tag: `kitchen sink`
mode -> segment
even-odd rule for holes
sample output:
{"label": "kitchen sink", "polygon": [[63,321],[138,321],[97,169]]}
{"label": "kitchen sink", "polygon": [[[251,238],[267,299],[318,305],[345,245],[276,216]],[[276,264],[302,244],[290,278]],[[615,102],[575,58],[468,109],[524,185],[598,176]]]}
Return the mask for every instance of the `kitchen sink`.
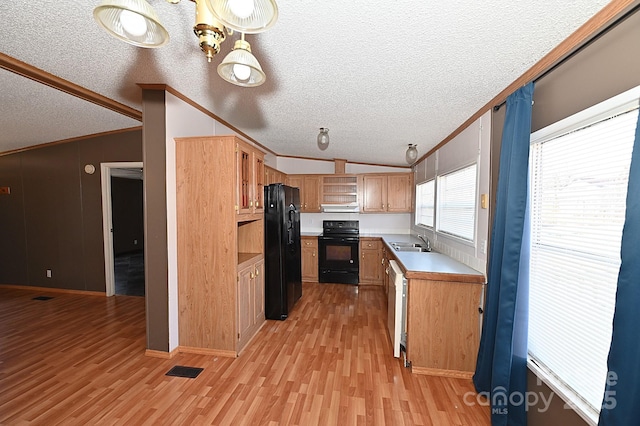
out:
{"label": "kitchen sink", "polygon": [[396,251],[403,252],[428,252],[431,251],[424,247],[420,246],[414,246],[412,247],[406,246],[402,247],[394,247]]}
{"label": "kitchen sink", "polygon": [[420,243],[398,242],[392,242],[391,245],[396,251],[405,252],[427,252],[432,251]]}

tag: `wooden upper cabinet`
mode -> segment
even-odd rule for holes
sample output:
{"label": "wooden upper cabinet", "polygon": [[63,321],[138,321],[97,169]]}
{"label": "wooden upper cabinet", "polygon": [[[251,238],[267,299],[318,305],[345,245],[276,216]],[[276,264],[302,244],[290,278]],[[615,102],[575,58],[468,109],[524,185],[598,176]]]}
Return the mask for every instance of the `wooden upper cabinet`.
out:
{"label": "wooden upper cabinet", "polygon": [[240,141],[236,141],[236,182],[237,186],[236,199],[236,210],[238,215],[259,214],[263,213],[264,169],[264,153]]}
{"label": "wooden upper cabinet", "polygon": [[400,174],[387,176],[387,212],[412,212],[412,173],[406,173],[404,174]]}
{"label": "wooden upper cabinet", "polygon": [[322,184],[321,176],[317,175],[307,175],[304,179],[304,197],[302,197],[304,201],[304,209],[301,211],[310,212],[321,212],[321,182]]}
{"label": "wooden upper cabinet", "polygon": [[387,212],[387,177],[383,175],[364,175],[363,179],[362,192],[363,197],[362,208],[364,212]]}
{"label": "wooden upper cabinet", "polygon": [[412,211],[412,173],[391,173],[389,174],[368,174],[362,175],[362,211],[366,213],[382,213],[386,212],[395,213],[407,213]]}
{"label": "wooden upper cabinet", "polygon": [[254,150],[253,155],[254,160],[253,162],[255,179],[254,194],[254,213],[263,213],[264,209],[264,193],[265,177],[264,172],[265,168],[264,161],[264,155],[260,152]]}
{"label": "wooden upper cabinet", "polygon": [[300,194],[301,212],[321,212],[321,193],[322,175],[288,175],[286,179],[287,185],[294,187],[298,187],[300,190]]}
{"label": "wooden upper cabinet", "polygon": [[264,170],[265,168],[265,185],[268,185],[276,183],[286,183],[286,174],[278,170],[271,167],[265,165]]}

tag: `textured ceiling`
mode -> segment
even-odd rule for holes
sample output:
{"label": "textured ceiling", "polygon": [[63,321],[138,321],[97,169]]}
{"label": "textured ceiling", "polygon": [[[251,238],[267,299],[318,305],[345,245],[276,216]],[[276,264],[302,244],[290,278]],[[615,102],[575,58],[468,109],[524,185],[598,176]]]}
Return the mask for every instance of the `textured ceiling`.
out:
{"label": "textured ceiling", "polygon": [[[141,91],[137,83],[167,83],[278,154],[403,166],[407,143],[416,143],[421,155],[437,144],[608,3],[604,0],[541,0],[534,2],[503,0],[470,0],[427,2],[412,0],[340,0],[308,1],[278,0],[280,18],[271,31],[246,37],[267,75],[267,83],[257,88],[240,88],[223,81],[214,70],[239,35],[230,36],[210,65],[206,61],[191,30],[196,5],[186,0],[175,6],[162,0],[149,0],[172,37],[168,45],[159,49],[139,49],[108,36],[94,21],[91,14],[99,0],[49,0],[34,2],[0,1],[1,52],[141,111]],[[134,127],[138,122],[68,95],[1,71],[0,151],[118,128]],[[319,126],[330,128],[331,146],[325,151],[318,151],[315,141]]]}

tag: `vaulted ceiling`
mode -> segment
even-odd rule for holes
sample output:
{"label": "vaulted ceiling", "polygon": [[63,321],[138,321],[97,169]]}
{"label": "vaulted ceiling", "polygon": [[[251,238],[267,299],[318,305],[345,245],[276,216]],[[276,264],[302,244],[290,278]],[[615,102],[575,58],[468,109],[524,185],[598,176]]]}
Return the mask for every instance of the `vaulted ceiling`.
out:
{"label": "vaulted ceiling", "polygon": [[[522,3],[508,0],[470,0],[426,2],[414,0],[293,1],[279,0],[279,20],[269,32],[246,36],[267,77],[267,83],[256,88],[241,88],[221,80],[215,69],[231,48],[238,34],[229,37],[211,63],[207,63],[192,30],[195,14],[195,3],[185,0],[175,6],[163,0],[148,0],[171,35],[170,44],[158,49],[141,49],[109,37],[94,21],[91,13],[99,0],[51,0],[34,2],[1,1],[2,32],[0,52],[136,110],[141,111],[141,90],[137,83],[157,83],[169,85],[279,155],[346,160],[376,164],[405,165],[404,154],[408,143],[416,143],[422,156],[485,105],[607,4],[607,0],[542,0]],[[7,71],[0,73],[0,152],[69,138],[141,125],[140,121]],[[329,127],[331,142],[326,152],[317,149],[316,138],[319,127]]]}

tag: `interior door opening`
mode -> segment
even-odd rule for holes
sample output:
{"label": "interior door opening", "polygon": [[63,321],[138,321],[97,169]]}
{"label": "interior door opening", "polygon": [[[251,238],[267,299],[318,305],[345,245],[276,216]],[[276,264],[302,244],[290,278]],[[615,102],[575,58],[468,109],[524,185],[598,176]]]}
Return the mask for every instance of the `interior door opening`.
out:
{"label": "interior door opening", "polygon": [[125,163],[101,163],[101,169],[105,266],[106,296],[121,295],[144,296],[145,292],[143,190],[142,163],[138,162],[129,162]]}

